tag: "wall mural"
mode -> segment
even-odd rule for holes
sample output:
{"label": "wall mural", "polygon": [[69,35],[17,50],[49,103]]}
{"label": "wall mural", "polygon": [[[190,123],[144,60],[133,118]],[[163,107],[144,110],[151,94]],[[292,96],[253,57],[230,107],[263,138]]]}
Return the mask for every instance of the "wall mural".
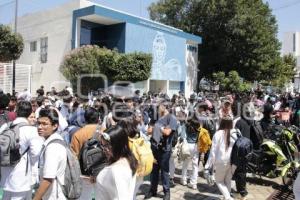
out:
{"label": "wall mural", "polygon": [[153,59],[151,75],[150,80],[164,80],[181,81],[185,81],[186,77],[186,39],[181,37],[166,33],[166,32],[142,26],[127,23],[126,26],[125,52],[128,53],[138,51],[144,52],[152,54]]}
{"label": "wall mural", "polygon": [[161,32],[157,32],[153,41],[153,46],[152,50],[153,60],[152,66],[151,79],[162,80],[166,80],[166,76],[167,77],[171,80],[180,80],[182,79],[182,75],[186,73],[184,71],[183,73],[183,68],[179,60],[175,58],[172,58],[166,62],[166,54],[168,46],[167,45],[164,35],[165,34]]}

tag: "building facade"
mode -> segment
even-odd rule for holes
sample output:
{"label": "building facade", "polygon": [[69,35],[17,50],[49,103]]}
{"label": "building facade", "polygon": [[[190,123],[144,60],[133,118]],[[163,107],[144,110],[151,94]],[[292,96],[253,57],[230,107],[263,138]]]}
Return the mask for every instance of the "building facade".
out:
{"label": "building facade", "polygon": [[282,54],[285,55],[292,54],[296,59],[296,74],[294,78],[294,82],[293,86],[296,91],[299,92],[300,92],[300,32],[288,32],[284,34],[284,37],[282,45]]}
{"label": "building facade", "polygon": [[48,90],[53,86],[60,89],[69,84],[69,83],[58,70],[64,57],[71,49],[90,44],[97,45],[111,49],[115,48],[121,53],[140,52],[151,53],[153,57],[151,75],[150,79],[145,81],[134,84],[136,88],[144,92],[150,91],[157,92],[164,92],[171,95],[181,90],[188,96],[197,86],[198,44],[202,43],[200,37],[186,33],[178,29],[125,13],[95,4],[85,0],[78,0],[65,4],[53,9],[24,16],[20,18],[18,30],[23,36],[25,44],[25,48],[23,53],[17,63],[28,64],[32,66],[31,70],[32,78],[31,91],[34,91],[42,85]]}

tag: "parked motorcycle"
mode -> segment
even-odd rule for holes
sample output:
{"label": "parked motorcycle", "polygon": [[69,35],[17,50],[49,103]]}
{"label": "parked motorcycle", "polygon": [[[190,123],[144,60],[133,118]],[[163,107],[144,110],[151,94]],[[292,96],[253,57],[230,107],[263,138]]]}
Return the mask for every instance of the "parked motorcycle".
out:
{"label": "parked motorcycle", "polygon": [[300,132],[297,127],[291,127],[287,128],[283,126],[274,125],[271,129],[271,131],[265,134],[265,138],[261,145],[259,150],[255,150],[247,156],[248,163],[247,168],[248,172],[253,173],[260,176],[264,176],[270,178],[282,177],[283,184],[286,185],[291,184],[296,177],[298,169],[300,165],[298,161],[299,160],[295,160],[295,153],[299,151],[299,142],[298,133]]}

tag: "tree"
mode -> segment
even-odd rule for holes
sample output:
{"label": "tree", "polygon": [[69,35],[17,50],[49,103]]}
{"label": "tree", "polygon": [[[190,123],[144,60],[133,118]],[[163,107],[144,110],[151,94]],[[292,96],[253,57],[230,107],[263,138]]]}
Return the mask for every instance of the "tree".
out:
{"label": "tree", "polygon": [[271,82],[271,84],[277,87],[282,88],[293,79],[293,78],[296,74],[296,58],[291,54],[287,54],[289,55],[284,55],[280,61],[277,62],[281,62],[281,64],[276,66],[281,66],[278,70],[278,74],[276,78]]}
{"label": "tree", "polygon": [[[76,88],[77,78],[84,74],[101,74],[106,75],[109,81],[129,81],[134,82],[146,80],[150,77],[151,70],[152,58],[150,54],[141,53],[137,52],[128,54],[123,54],[119,53],[115,50],[111,50],[94,45],[87,45],[73,50],[67,55],[65,57],[62,64],[60,69],[62,73],[67,79],[71,81],[72,85]],[[91,89],[97,89],[103,87],[100,82],[101,78],[91,77],[87,77],[81,80],[81,91],[87,92]]]}
{"label": "tree", "polygon": [[251,89],[251,85],[243,80],[244,79],[240,77],[237,71],[230,71],[227,76],[226,76],[224,72],[221,72],[213,73],[212,77],[213,77],[214,82],[218,84],[219,86],[219,90],[222,91],[241,92],[245,92],[250,90]]}
{"label": "tree", "polygon": [[4,25],[0,24],[0,62],[7,62],[12,60],[16,60],[21,56],[24,47],[23,40],[20,34],[16,33],[13,33],[9,27]]}
{"label": "tree", "polygon": [[[164,0],[160,0],[156,3],[152,3],[149,8],[151,19],[176,27],[188,32],[201,36],[204,42],[199,46],[199,55],[200,63],[199,67],[201,76],[211,77],[214,72],[221,71],[227,73],[232,70],[238,71],[242,77],[249,81],[258,80],[274,80],[284,66],[280,60],[280,43],[276,37],[277,31],[277,25],[275,17],[272,14],[268,5],[261,0]],[[273,74],[269,74],[271,69]]]}
{"label": "tree", "polygon": [[124,54],[120,54],[120,55],[117,60],[115,67],[113,70],[112,75],[112,79],[115,81],[129,81],[136,82],[146,80],[150,77],[151,73],[152,57],[150,54],[143,53],[139,53],[135,52],[136,53]]}

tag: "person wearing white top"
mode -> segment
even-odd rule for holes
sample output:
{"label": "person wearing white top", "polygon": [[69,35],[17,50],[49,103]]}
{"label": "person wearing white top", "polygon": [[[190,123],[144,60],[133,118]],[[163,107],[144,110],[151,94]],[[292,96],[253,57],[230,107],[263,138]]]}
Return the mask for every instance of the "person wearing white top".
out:
{"label": "person wearing white top", "polygon": [[226,200],[233,200],[230,194],[231,190],[231,182],[232,176],[234,172],[234,168],[231,167],[230,158],[232,150],[234,143],[237,138],[238,129],[233,129],[233,121],[231,117],[223,117],[221,120],[219,130],[215,134],[213,138],[212,145],[210,152],[209,158],[205,166],[205,170],[210,170],[213,166],[215,169],[215,174],[216,184],[222,194]]}
{"label": "person wearing white top", "polygon": [[[38,161],[43,142],[43,138],[41,138],[38,134],[36,127],[30,126],[28,122],[27,117],[32,113],[32,108],[30,102],[26,101],[20,101],[17,105],[17,117],[12,123],[13,125],[22,123],[22,125],[19,129],[20,139],[20,154],[23,155],[20,160],[15,166],[5,167],[1,167],[1,181],[0,185],[4,191],[3,196],[3,200],[18,200],[31,199],[31,191],[32,187],[36,182],[36,177],[31,177],[36,170],[33,169]],[[7,127],[8,123],[3,126]]]}
{"label": "person wearing white top", "polygon": [[34,200],[64,200],[66,199],[62,191],[62,185],[64,185],[64,178],[67,161],[67,155],[66,148],[62,144],[55,142],[51,142],[54,140],[64,140],[61,136],[57,131],[59,124],[58,114],[56,110],[51,108],[45,108],[40,110],[38,121],[38,134],[46,139],[44,143],[42,152],[40,158],[40,164],[39,162],[41,179],[39,187],[35,195]]}
{"label": "person wearing white top", "polygon": [[96,180],[95,200],[131,200],[133,199],[136,180],[137,161],[132,153],[129,148],[128,143],[128,136],[124,129],[119,125],[116,126],[111,128],[106,133],[102,133],[100,137],[101,142],[104,146],[105,152],[109,162],[109,165],[102,170],[98,175]]}

